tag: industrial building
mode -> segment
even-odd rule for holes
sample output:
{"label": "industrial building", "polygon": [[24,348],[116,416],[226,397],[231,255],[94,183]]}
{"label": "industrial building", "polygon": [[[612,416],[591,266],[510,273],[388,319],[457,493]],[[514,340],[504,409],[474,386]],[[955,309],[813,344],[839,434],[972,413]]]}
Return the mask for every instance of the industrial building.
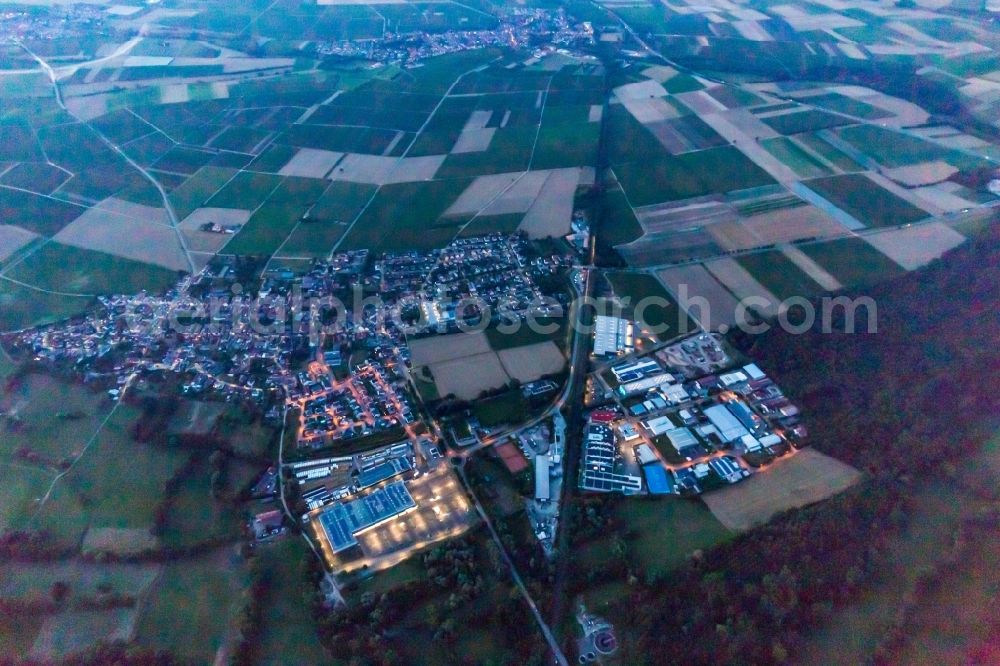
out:
{"label": "industrial building", "polygon": [[615,356],[632,351],[634,347],[634,337],[633,324],[627,320],[617,317],[599,315],[595,317],[594,336],[594,356],[601,357]]}
{"label": "industrial building", "polygon": [[728,408],[726,404],[717,404],[704,409],[704,414],[715,428],[723,442],[728,444],[737,440],[749,433],[740,421]]}
{"label": "industrial building", "polygon": [[416,503],[402,481],[395,481],[369,494],[347,502],[336,502],[319,514],[319,522],[330,544],[332,552],[337,553],[357,545],[356,535],[385,521],[400,515],[416,507]]}
{"label": "industrial building", "polygon": [[535,499],[541,501],[548,501],[550,498],[550,466],[548,457],[544,455],[538,455],[534,457],[535,469]]}
{"label": "industrial building", "polygon": [[613,432],[608,425],[591,423],[587,427],[585,433],[583,458],[581,468],[579,486],[582,490],[597,492],[620,492],[627,495],[639,493],[643,487],[641,477],[616,472],[617,455]]}
{"label": "industrial building", "polygon": [[664,372],[657,374],[646,376],[631,382],[621,384],[618,388],[619,393],[624,397],[628,397],[634,395],[659,387],[665,384],[671,384],[675,381],[672,374]]}

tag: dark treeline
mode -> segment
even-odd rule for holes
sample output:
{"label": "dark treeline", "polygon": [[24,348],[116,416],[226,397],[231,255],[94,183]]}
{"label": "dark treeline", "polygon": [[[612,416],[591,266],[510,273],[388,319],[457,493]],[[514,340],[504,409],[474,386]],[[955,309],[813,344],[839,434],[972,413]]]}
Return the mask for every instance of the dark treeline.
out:
{"label": "dark treeline", "polygon": [[[520,596],[503,576],[500,555],[492,542],[484,539],[484,533],[480,531],[434,547],[417,556],[424,569],[422,578],[395,587],[391,592],[379,594],[366,592],[346,606],[331,610],[323,606],[318,594],[311,599],[321,642],[334,657],[356,666],[391,666],[405,663],[400,643],[409,640],[430,640],[450,650],[454,647],[467,627],[490,625],[498,627],[497,637],[509,658],[505,663],[527,665],[543,663],[544,648]],[[313,560],[306,576],[309,589],[318,589],[321,572],[317,563]],[[455,655],[455,664],[475,663],[473,659]],[[501,628],[522,627],[515,631],[501,632]],[[354,584],[348,584],[345,589],[354,593]],[[415,618],[412,613],[417,607],[419,615]]]}
{"label": "dark treeline", "polygon": [[1000,353],[996,343],[1000,335],[1000,229],[994,228],[924,269],[873,289],[868,295],[878,303],[877,334],[812,333],[796,336],[777,331],[735,341],[783,386],[808,414],[813,446],[867,471],[861,484],[826,502],[786,514],[723,545],[707,550],[662,580],[639,575],[630,595],[619,604],[614,615],[628,638],[623,648],[628,663],[782,663],[794,654],[799,638],[838,605],[850,602],[865,585],[876,578],[888,542],[906,522],[910,490],[977,450],[1000,425]]}

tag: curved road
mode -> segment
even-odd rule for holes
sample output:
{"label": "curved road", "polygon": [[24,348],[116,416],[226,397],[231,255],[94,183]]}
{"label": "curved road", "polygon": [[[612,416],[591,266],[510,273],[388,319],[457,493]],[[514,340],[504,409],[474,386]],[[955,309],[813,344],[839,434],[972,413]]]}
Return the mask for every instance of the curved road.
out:
{"label": "curved road", "polygon": [[[18,42],[19,46],[35,60],[43,68],[53,87],[57,104],[72,117],[93,131],[110,148],[123,158],[126,162],[140,173],[156,188],[159,193],[173,229],[187,261],[190,273],[196,273],[195,265],[185,239],[179,228],[179,221],[167,194],[164,188],[155,177],[123,151],[119,146],[112,141],[101,131],[77,116],[65,105],[58,82],[58,77],[54,69],[43,59],[22,43]],[[100,60],[105,60],[125,54],[130,51],[142,38],[135,38],[119,47],[112,55]],[[78,68],[88,63],[82,63],[73,67]]]}

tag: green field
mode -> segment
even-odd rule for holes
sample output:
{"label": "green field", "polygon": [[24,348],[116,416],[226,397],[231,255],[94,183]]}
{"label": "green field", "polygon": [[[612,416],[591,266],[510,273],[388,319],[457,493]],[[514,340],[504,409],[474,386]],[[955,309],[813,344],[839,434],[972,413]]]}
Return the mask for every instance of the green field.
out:
{"label": "green field", "polygon": [[[682,564],[691,553],[726,541],[735,536],[718,521],[700,500],[669,497],[665,498],[627,498],[614,500],[609,516],[613,522],[616,533],[624,535],[625,559],[639,571],[660,576],[667,575],[674,568]],[[588,542],[578,548],[575,557],[580,566],[587,570],[600,571],[608,561],[616,558],[614,538],[603,538]],[[596,594],[601,582],[612,582],[600,577],[592,592]]]}
{"label": "green field", "polygon": [[13,162],[22,161],[29,161],[42,159],[42,154],[30,126],[24,122],[0,123],[0,160]]}
{"label": "green field", "polygon": [[170,193],[169,197],[178,219],[182,220],[196,209],[200,207],[237,174],[235,169],[206,166],[201,169]]}
{"label": "green field", "polygon": [[854,218],[871,227],[883,227],[896,226],[914,222],[929,217],[927,213],[894,194],[884,189],[863,174],[847,174],[811,180],[805,183],[811,189]]}
{"label": "green field", "polygon": [[[212,469],[206,459],[202,460],[189,471],[175,490],[169,495],[170,511],[162,531],[159,535],[162,544],[169,547],[181,547],[194,545],[207,539],[230,537],[235,543],[241,536],[242,515],[239,509],[226,502],[214,499],[211,484]],[[235,465],[229,462],[227,477],[231,476]]]}
{"label": "green field", "polygon": [[345,232],[350,224],[376,191],[376,186],[336,181],[331,183],[310,211],[307,219],[295,229],[283,247],[281,254],[291,256],[326,256]]}
{"label": "green field", "polygon": [[616,165],[632,162],[646,162],[665,159],[669,156],[666,150],[648,129],[640,123],[621,105],[611,105],[606,107],[604,121],[607,125],[607,151],[610,164]]}
{"label": "green field", "polygon": [[23,189],[45,195],[49,195],[67,181],[71,176],[64,171],[54,166],[40,162],[23,162],[15,166],[6,172],[0,180],[0,184],[15,188]]}
{"label": "green field", "polygon": [[535,127],[508,127],[496,130],[487,151],[448,155],[437,174],[438,178],[462,178],[471,176],[521,171],[528,169],[537,132]]}
{"label": "green field", "polygon": [[636,538],[629,543],[636,559],[647,572],[663,575],[682,562],[694,550],[707,548],[727,540],[733,536],[711,513],[701,501],[673,498],[652,500],[622,501],[617,504],[614,516],[627,526],[626,531],[636,533]]}
{"label": "green field", "polygon": [[247,583],[246,565],[232,554],[232,549],[224,548],[199,558],[167,564],[149,599],[149,605],[138,623],[136,643],[144,647],[169,650],[182,659],[195,663],[211,663],[242,601],[241,594]]}
{"label": "green field", "polygon": [[493,398],[475,401],[472,406],[472,413],[479,421],[484,428],[492,428],[509,423],[520,422],[527,416],[529,409],[527,402],[519,389],[514,389]]}
{"label": "green field", "polygon": [[0,331],[14,331],[38,325],[53,323],[86,310],[97,301],[89,296],[66,296],[50,294],[14,283],[6,279],[0,279]]}
{"label": "green field", "polygon": [[866,103],[838,93],[828,93],[823,95],[807,97],[805,101],[810,104],[822,107],[829,110],[869,120],[876,120],[891,117],[892,113]]}
{"label": "green field", "polygon": [[[65,517],[76,515],[86,519],[84,526],[149,529],[153,525],[156,509],[164,494],[164,483],[187,461],[187,452],[134,443],[131,430],[139,415],[139,411],[129,405],[119,405],[118,409],[100,431],[72,469],[57,485],[66,491],[62,496],[52,496],[39,515],[39,528],[71,529],[78,527]],[[128,456],[120,455],[127,450]]]}
{"label": "green field", "polygon": [[819,295],[823,292],[822,288],[783,254],[778,250],[760,253],[746,254],[737,257],[736,261],[769,291],[782,301],[795,296],[809,298]]}
{"label": "green field", "polygon": [[16,225],[43,236],[53,236],[87,210],[80,205],[45,197],[34,193],[4,187],[0,187],[0,217],[4,224]]}
{"label": "green field", "polygon": [[554,341],[562,348],[567,347],[567,327],[569,319],[568,312],[565,316],[557,318],[548,317],[544,318],[538,317],[535,321],[539,327],[547,328],[555,324],[554,330],[550,333],[533,330],[527,323],[523,323],[516,331],[509,333],[500,332],[494,325],[486,329],[485,333],[492,349],[496,351],[550,341]]}
{"label": "green field", "polygon": [[441,215],[469,184],[469,179],[452,179],[387,185],[382,187],[371,204],[354,225],[343,241],[340,249],[359,249],[368,248],[374,252],[403,251],[414,249],[428,249],[448,244],[457,232],[457,222],[445,220],[438,221]]}
{"label": "green field", "polygon": [[865,285],[899,276],[904,272],[899,266],[858,237],[849,237],[822,243],[809,244],[801,246],[802,251],[829,272],[845,286]]}
{"label": "green field", "polygon": [[813,109],[783,114],[760,119],[763,122],[782,135],[789,135],[815,131],[850,124],[852,121],[843,117]]}
{"label": "green field", "polygon": [[772,178],[732,145],[641,162],[631,162],[617,166],[615,170],[632,205],[638,207],[664,202],[757,187],[773,183]]}
{"label": "green field", "polygon": [[784,164],[790,168],[799,176],[805,178],[813,178],[832,174],[831,170],[804,150],[788,137],[780,137],[772,139],[766,139],[759,142],[762,146]]}
{"label": "green field", "polygon": [[592,166],[596,164],[598,139],[600,134],[600,123],[582,122],[584,123],[566,123],[544,124],[539,132],[538,139],[532,159],[531,165],[533,169],[550,169],[579,166]]}
{"label": "green field", "polygon": [[[204,203],[205,206],[249,210],[253,210],[264,203],[272,192],[282,181],[282,177],[263,173],[245,172],[240,172],[227,181],[224,186],[220,189]],[[198,190],[206,190],[213,184],[222,178],[221,173],[214,172],[205,176],[206,184]]]}
{"label": "green field", "polygon": [[292,159],[298,151],[298,149],[290,146],[276,143],[271,143],[248,166],[250,170],[272,173],[276,173]]}
{"label": "green field", "polygon": [[[259,643],[259,663],[266,664],[290,663],[299,664],[314,664],[331,663],[329,658],[319,642],[315,624],[309,608],[303,599],[313,590],[308,589],[302,574],[302,565],[307,557],[313,557],[303,540],[294,534],[276,543],[262,545],[257,554],[270,581],[271,595],[264,618],[264,630]],[[406,569],[405,563],[389,569],[387,573]]]}
{"label": "green field", "polygon": [[9,278],[43,289],[61,292],[87,294],[108,294],[135,293],[144,289],[151,292],[158,292],[174,284],[179,276],[174,271],[98,252],[50,242],[9,269],[6,274]]}
{"label": "green field", "polygon": [[327,180],[293,177],[286,177],[273,191],[268,198],[253,214],[234,239],[224,248],[227,254],[257,255],[267,256],[276,251],[295,228],[306,213],[320,198],[328,185]]}
{"label": "green field", "polygon": [[991,165],[987,160],[939,145],[914,136],[879,126],[866,124],[841,129],[837,132],[841,138],[885,167],[902,167],[928,161],[942,160],[961,170],[965,170]]}
{"label": "green field", "polygon": [[844,172],[851,172],[862,171],[863,167],[847,155],[823,139],[820,134],[814,133],[804,133],[796,136],[795,139],[803,144]]}
{"label": "green field", "polygon": [[[641,317],[646,327],[664,328],[655,334],[662,340],[669,339],[681,334],[695,330],[696,324],[682,311],[673,298],[656,278],[651,275],[640,273],[610,272],[606,275],[619,299],[630,299],[624,310],[628,317]],[[635,308],[641,308],[641,312]]]}
{"label": "green field", "polygon": [[55,462],[69,458],[80,451],[111,409],[111,405],[104,394],[43,374],[31,374],[6,391],[0,390],[0,413],[15,412],[22,427],[6,431],[0,443],[0,459],[10,461],[18,449],[26,447]]}

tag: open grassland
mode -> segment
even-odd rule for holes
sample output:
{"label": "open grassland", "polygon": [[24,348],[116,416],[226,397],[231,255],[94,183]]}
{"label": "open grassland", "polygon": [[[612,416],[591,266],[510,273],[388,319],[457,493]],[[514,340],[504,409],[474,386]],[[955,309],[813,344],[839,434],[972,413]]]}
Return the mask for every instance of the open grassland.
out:
{"label": "open grassland", "polygon": [[245,564],[230,548],[223,548],[198,558],[168,564],[153,589],[138,624],[136,643],[145,647],[170,650],[180,658],[198,663],[210,663],[223,642],[235,618],[247,580]]}
{"label": "open grassland", "polygon": [[[164,483],[175,474],[189,456],[183,451],[134,443],[132,429],[139,415],[136,409],[122,404],[95,437],[74,466],[55,486],[61,493],[54,493],[38,513],[36,528],[61,530],[66,536],[84,526],[151,529],[154,523],[157,507],[164,495]],[[129,457],[120,456],[122,450],[129,450]],[[143,469],[143,474],[134,474],[135,469]]]}
{"label": "open grassland", "polygon": [[[621,535],[625,546],[624,558],[638,569],[656,575],[664,575],[684,562],[694,552],[723,542],[733,537],[733,533],[717,520],[700,500],[675,498],[627,498],[613,501],[609,516],[615,533]],[[599,538],[578,546],[575,557],[581,570],[600,572],[612,561],[619,558],[614,540],[609,538]],[[600,583],[610,582],[607,576],[597,575],[598,584],[591,591],[596,593]]]}
{"label": "open grassland", "polygon": [[877,227],[902,225],[920,220],[928,216],[926,212],[881,187],[869,178],[861,174],[848,174],[811,180],[806,183],[808,187],[837,207],[868,226]]}
{"label": "open grassland", "polygon": [[102,393],[92,391],[78,384],[72,384],[45,374],[29,374],[0,392],[0,412],[13,419],[0,442],[0,456],[12,463],[15,452],[24,447],[37,452],[55,463],[79,454],[91,433],[95,432],[112,406]]}
{"label": "open grassland", "polygon": [[[228,537],[233,541],[240,539],[240,529],[243,521],[239,511],[229,504],[214,498],[211,481],[213,471],[206,458],[185,471],[183,479],[168,496],[170,511],[159,535],[160,540],[165,546],[180,548],[194,545],[207,539]],[[238,491],[230,478],[235,464],[228,460],[226,478],[231,491]]]}
{"label": "open grassland", "polygon": [[70,654],[91,648],[99,641],[128,640],[137,617],[136,608],[83,611],[73,609],[109,593],[119,595],[124,598],[141,599],[161,570],[157,564],[100,564],[73,559],[44,563],[13,563],[0,574],[0,592],[6,600],[31,603],[51,598],[51,591],[57,583],[66,585],[67,596],[62,607],[51,613],[25,613],[16,618],[6,613],[0,616],[0,646],[6,657],[58,660]]}
{"label": "open grassland", "polygon": [[[261,663],[327,663],[330,659],[319,642],[315,624],[308,605],[304,601],[306,595],[312,593],[302,572],[306,558],[314,557],[302,539],[292,535],[276,543],[261,545],[258,554],[269,577],[272,590],[263,623],[264,629],[259,645]],[[408,568],[405,562],[376,576],[391,576]]]}

